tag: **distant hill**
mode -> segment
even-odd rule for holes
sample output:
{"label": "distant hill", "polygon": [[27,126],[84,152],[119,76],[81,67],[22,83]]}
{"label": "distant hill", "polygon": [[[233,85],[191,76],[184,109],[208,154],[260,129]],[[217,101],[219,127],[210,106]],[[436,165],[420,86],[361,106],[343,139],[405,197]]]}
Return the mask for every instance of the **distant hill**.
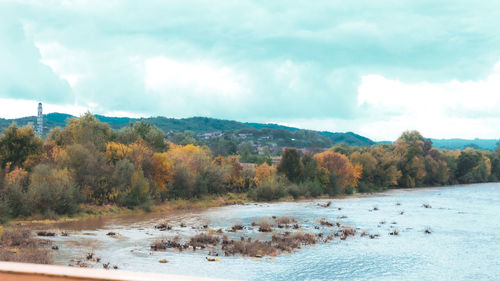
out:
{"label": "distant hill", "polygon": [[[200,141],[205,142],[215,136],[233,137],[241,141],[251,141],[260,145],[284,147],[290,146],[297,147],[321,147],[326,148],[341,143],[358,146],[370,146],[377,143],[392,143],[388,142],[375,142],[370,139],[351,132],[343,133],[335,132],[306,130],[298,128],[269,123],[248,123],[204,117],[195,117],[178,119],[174,118],[160,117],[139,118],[119,117],[111,117],[100,115],[95,115],[97,119],[108,124],[112,128],[116,130],[126,127],[135,122],[142,120],[153,124],[162,130],[168,135],[173,133],[190,131]],[[431,139],[435,147],[442,149],[463,149],[470,147],[488,150],[495,150],[499,139],[476,139],[471,140],[465,139]],[[64,127],[68,119],[75,116],[59,113],[44,114],[45,133],[56,127]],[[35,123],[35,116],[12,119],[0,119],[0,131],[6,129],[12,122],[16,122],[19,126],[24,126],[31,122]],[[220,133],[211,135],[215,132]]]}
{"label": "distant hill", "polygon": [[[173,133],[190,131],[198,139],[202,141],[218,136],[224,136],[238,139],[241,141],[252,141],[261,145],[284,147],[321,147],[326,148],[338,143],[343,143],[358,146],[369,146],[375,144],[372,140],[351,132],[346,133],[322,132],[307,130],[275,124],[251,123],[247,123],[203,117],[195,117],[178,119],[162,117],[139,118],[119,117],[109,117],[101,115],[95,115],[97,119],[108,124],[112,128],[116,130],[126,127],[135,122],[142,120],[153,124],[162,130],[168,135]],[[58,113],[51,113],[44,115],[44,131],[47,132],[56,127],[65,127],[67,119],[74,118],[74,116]],[[12,122],[16,122],[20,126],[24,126],[31,122],[35,122],[35,117],[32,116],[14,119],[0,119],[0,130],[2,131],[8,127]],[[216,132],[220,132],[217,134],[212,134]]]}
{"label": "distant hill", "polygon": [[495,150],[499,141],[498,139],[476,139],[478,138],[470,140],[468,139],[431,139],[435,147],[443,149],[458,149],[462,150],[468,147],[487,150]]}

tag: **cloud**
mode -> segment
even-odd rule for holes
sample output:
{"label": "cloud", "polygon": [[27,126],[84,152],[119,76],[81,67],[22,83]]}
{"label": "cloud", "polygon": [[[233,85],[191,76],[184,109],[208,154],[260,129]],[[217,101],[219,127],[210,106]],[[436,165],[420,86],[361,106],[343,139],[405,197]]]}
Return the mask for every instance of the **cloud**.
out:
{"label": "cloud", "polygon": [[198,61],[194,62],[189,62],[179,61],[164,57],[153,57],[145,60],[144,64],[145,72],[144,77],[146,90],[156,94],[159,102],[163,104],[168,108],[174,109],[180,105],[184,105],[182,109],[196,115],[200,110],[199,105],[203,104],[205,108],[203,111],[212,114],[222,107],[230,105],[229,110],[233,109],[237,115],[237,109],[241,109],[244,103],[252,100],[250,91],[246,88],[244,75],[237,73],[232,69],[226,66],[217,66],[210,63]]}
{"label": "cloud", "polygon": [[0,68],[0,97],[7,97],[25,99],[35,99],[51,101],[60,101],[67,102],[70,89],[69,85],[56,74],[48,67],[40,62],[41,56],[33,41],[25,34],[23,24],[12,15],[8,5],[4,4],[0,4],[0,59],[1,63]]}
{"label": "cloud", "polygon": [[[38,99],[55,104],[75,104],[99,113],[119,112],[144,116],[161,115],[172,117],[186,117],[198,115],[247,121],[265,121],[306,124],[305,120],[328,120],[308,123],[311,128],[321,123],[326,131],[342,128],[378,137],[389,124],[404,124],[405,120],[426,120],[414,118],[418,113],[413,105],[418,105],[439,113],[439,118],[495,118],[500,115],[495,109],[497,84],[491,69],[500,58],[499,17],[500,3],[459,0],[437,3],[433,1],[326,1],[252,1],[248,0],[216,2],[206,0],[182,1],[98,1],[48,0],[43,2],[6,0],[0,6],[0,58],[4,63],[0,69],[0,98]],[[368,130],[366,124],[378,126]]]}
{"label": "cloud", "polygon": [[334,119],[330,118],[309,120],[305,119],[294,120],[284,124],[296,126],[313,128],[319,130],[355,131],[378,140],[395,140],[404,130],[418,130],[425,136],[437,138],[461,137],[470,139],[480,136],[484,138],[499,138],[497,129],[500,125],[500,116],[497,111],[500,106],[500,61],[492,69],[490,74],[485,79],[479,80],[459,81],[455,80],[439,83],[422,82],[412,83],[406,83],[379,75],[362,75],[357,97],[358,107],[362,113],[352,120]]}

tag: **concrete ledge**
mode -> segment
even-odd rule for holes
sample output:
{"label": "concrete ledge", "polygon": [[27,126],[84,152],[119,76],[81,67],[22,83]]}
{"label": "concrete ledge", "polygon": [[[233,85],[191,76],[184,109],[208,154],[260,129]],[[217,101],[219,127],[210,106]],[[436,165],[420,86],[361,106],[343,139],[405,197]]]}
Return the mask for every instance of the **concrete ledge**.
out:
{"label": "concrete ledge", "polygon": [[170,275],[147,273],[130,272],[117,270],[111,270],[84,268],[69,267],[65,266],[47,265],[32,264],[8,262],[0,262],[0,280],[5,281],[43,281],[54,280],[59,281],[68,280],[91,281],[99,280],[106,281],[115,281],[119,280],[124,281],[144,281],[175,280],[183,281],[200,280],[221,280],[216,279],[175,275]]}

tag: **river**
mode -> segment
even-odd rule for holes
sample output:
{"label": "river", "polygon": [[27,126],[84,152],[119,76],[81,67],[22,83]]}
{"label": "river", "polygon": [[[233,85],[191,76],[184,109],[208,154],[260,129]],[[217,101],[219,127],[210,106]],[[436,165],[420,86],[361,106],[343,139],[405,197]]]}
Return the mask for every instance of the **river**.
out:
{"label": "river", "polygon": [[[482,280],[500,279],[500,184],[493,183],[435,188],[400,189],[372,195],[340,199],[241,205],[213,208],[203,211],[162,214],[156,213],[91,219],[75,222],[60,223],[48,226],[58,233],[67,232],[68,236],[58,235],[50,239],[60,248],[52,253],[56,263],[66,265],[84,257],[88,251],[101,258],[100,262],[89,262],[89,266],[100,267],[107,262],[123,270],[175,274],[245,280]],[[237,222],[243,224],[248,230],[230,235],[266,239],[263,234],[249,227],[252,222],[272,217],[290,216],[300,222],[304,231],[317,232],[323,230],[315,226],[321,218],[357,228],[358,235],[363,231],[381,236],[374,239],[357,235],[344,240],[336,239],[332,241],[303,247],[292,253],[271,257],[255,258],[235,256],[220,256],[218,262],[207,262],[207,251],[173,250],[156,252],[150,250],[151,243],[159,238],[176,236],[187,237],[206,231],[204,224],[213,229],[228,229]],[[171,230],[163,231],[153,228],[160,222],[165,222],[172,226]],[[399,235],[388,235],[397,228]],[[169,263],[158,263],[162,259],[167,259]],[[117,232],[115,236],[105,235],[110,232]],[[322,206],[329,201],[333,202],[328,207]]]}

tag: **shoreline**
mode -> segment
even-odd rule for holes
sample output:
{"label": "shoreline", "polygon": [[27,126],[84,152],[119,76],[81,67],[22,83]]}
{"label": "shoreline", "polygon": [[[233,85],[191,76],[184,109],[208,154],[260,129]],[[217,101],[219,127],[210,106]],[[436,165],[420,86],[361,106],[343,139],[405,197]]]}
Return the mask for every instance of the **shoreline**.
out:
{"label": "shoreline", "polygon": [[379,196],[392,196],[402,192],[422,192],[436,190],[444,188],[498,183],[500,182],[490,182],[488,183],[458,184],[454,185],[435,186],[395,188],[388,189],[376,192],[358,193],[347,195],[341,195],[332,197],[328,196],[321,196],[313,198],[306,198],[294,199],[290,196],[279,200],[269,201],[254,201],[249,199],[246,193],[230,193],[219,196],[209,196],[199,199],[177,199],[173,201],[166,201],[160,204],[152,205],[148,211],[141,208],[130,209],[126,207],[122,207],[115,205],[105,205],[101,206],[82,204],[82,210],[73,216],[63,216],[56,219],[31,218],[15,219],[3,225],[4,227],[23,227],[33,225],[44,225],[82,221],[91,219],[108,218],[117,218],[131,214],[136,215],[183,212],[194,211],[201,211],[209,209],[234,205],[257,204],[268,204],[290,202],[313,202],[319,200],[328,200],[378,197]]}

